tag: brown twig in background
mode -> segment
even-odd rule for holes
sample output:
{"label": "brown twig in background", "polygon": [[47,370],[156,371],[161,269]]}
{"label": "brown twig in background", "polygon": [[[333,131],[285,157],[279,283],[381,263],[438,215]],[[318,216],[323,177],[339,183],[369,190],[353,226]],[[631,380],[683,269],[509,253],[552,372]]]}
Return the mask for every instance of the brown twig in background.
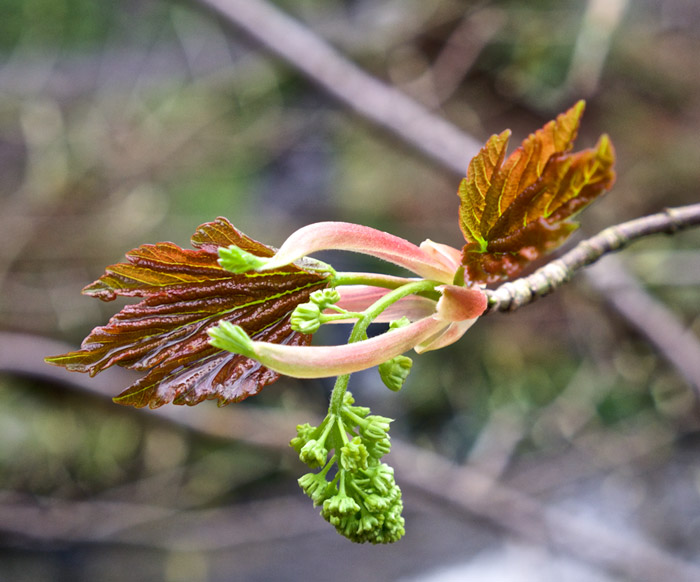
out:
{"label": "brown twig in background", "polygon": [[371,76],[342,56],[327,43],[298,22],[267,2],[256,0],[199,0],[200,4],[208,6],[311,79],[325,90],[364,118],[385,129],[425,155],[460,175],[464,173],[470,159],[479,151],[481,144],[444,119],[432,113],[401,92]]}
{"label": "brown twig in background", "polygon": [[468,466],[456,466],[446,459],[432,452],[400,442],[392,447],[392,463],[400,469],[402,481],[420,489],[473,514],[483,517],[528,540],[549,546],[621,575],[628,580],[656,582],[665,579],[681,580],[689,582],[699,579],[700,569],[645,541],[633,538],[596,520],[573,515],[555,507],[550,507]]}
{"label": "brown twig in background", "polygon": [[700,342],[693,332],[681,323],[671,310],[644,290],[636,279],[629,273],[621,262],[612,257],[604,262],[586,271],[587,280],[594,288],[602,293],[608,303],[612,305],[618,313],[634,324],[635,329],[677,370],[694,390],[696,396],[700,401]]}

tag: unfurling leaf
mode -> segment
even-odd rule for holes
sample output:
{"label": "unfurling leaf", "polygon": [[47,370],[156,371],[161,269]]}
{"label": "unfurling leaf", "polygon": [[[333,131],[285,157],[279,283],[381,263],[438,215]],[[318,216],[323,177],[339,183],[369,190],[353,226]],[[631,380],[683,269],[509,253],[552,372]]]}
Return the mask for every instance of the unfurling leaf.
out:
{"label": "unfurling leaf", "polygon": [[474,283],[490,283],[516,276],[526,264],[560,245],[578,226],[571,218],[612,185],[615,178],[613,167],[615,156],[613,147],[608,137],[603,135],[594,148],[571,153],[585,103],[581,101],[524,140],[520,147],[506,158],[506,151],[510,135],[509,130],[491,137],[483,148],[470,162],[467,175],[460,185],[460,225],[466,241],[462,257],[466,279]]}
{"label": "unfurling leaf", "polygon": [[199,227],[191,239],[195,250],[183,249],[169,242],[141,246],[126,254],[127,262],[110,266],[101,278],[84,289],[83,293],[108,301],[120,295],[144,298],[139,303],[128,305],[112,318],[106,326],[95,328],[82,344],[81,350],[46,359],[50,363],[93,375],[115,364],[148,373],[113,400],[119,404],[156,407],[169,403],[194,405],[206,399],[218,399],[219,405],[239,401],[257,393],[266,385],[278,380],[279,374],[246,357],[217,349],[210,344],[206,330],[221,321],[228,321],[240,326],[255,340],[294,345],[307,345],[312,337],[292,331],[289,320],[295,306],[308,301],[311,293],[327,286],[329,275],[291,265],[273,271],[233,274],[218,265],[218,248],[235,245],[256,256],[271,257],[275,251],[239,232],[225,217]]}

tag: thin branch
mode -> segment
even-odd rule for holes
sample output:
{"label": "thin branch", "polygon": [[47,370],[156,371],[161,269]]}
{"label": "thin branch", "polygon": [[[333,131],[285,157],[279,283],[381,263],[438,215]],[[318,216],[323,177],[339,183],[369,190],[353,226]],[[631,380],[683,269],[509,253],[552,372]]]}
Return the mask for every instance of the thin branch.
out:
{"label": "thin branch", "polygon": [[593,95],[599,86],[603,71],[613,40],[614,34],[622,22],[625,13],[629,7],[629,0],[588,0],[583,21],[576,40],[570,66],[563,87],[564,93],[586,96]]}
{"label": "thin branch", "polygon": [[268,49],[279,56],[362,117],[383,128],[437,162],[461,175],[465,172],[469,161],[483,145],[441,117],[432,113],[400,91],[371,76],[345,58],[326,42],[298,22],[267,2],[256,0],[199,0],[200,4],[207,6],[241,29]]}
{"label": "thin branch", "polygon": [[687,206],[667,209],[663,212],[647,216],[610,227],[590,238],[579,243],[571,250],[558,259],[553,260],[530,275],[504,284],[494,290],[486,290],[489,297],[488,311],[512,311],[556,290],[571,279],[577,271],[601,258],[605,254],[623,249],[634,241],[647,236],[660,233],[673,234],[679,231],[700,225],[700,203]]}
{"label": "thin branch", "polygon": [[613,257],[587,271],[587,279],[596,289],[600,291],[617,312],[630,322],[684,378],[694,390],[697,398],[700,399],[700,342],[694,333],[678,319],[672,311],[645,291],[619,260],[612,261]]}
{"label": "thin branch", "polygon": [[[493,291],[487,290],[489,297],[489,311],[512,311],[554,291],[572,278],[577,271],[595,262],[606,254],[623,249],[635,240],[654,234],[662,233],[671,234],[700,224],[700,203],[687,206],[667,209],[663,212],[613,226],[582,242],[560,258],[547,264],[530,275],[502,285]],[[700,342],[695,335],[684,326],[668,308],[651,297],[633,277],[618,265],[615,269],[607,268],[605,273],[594,271],[589,274],[589,280],[601,294],[634,328],[638,330],[681,375],[700,400]]]}
{"label": "thin branch", "polygon": [[[304,535],[322,535],[327,529],[327,524],[309,511],[308,501],[300,495],[259,500],[213,508],[187,509],[164,507],[162,501],[156,497],[158,504],[105,500],[74,501],[49,497],[22,496],[12,492],[0,491],[0,532],[17,535],[42,542],[61,543],[108,543],[169,550],[186,549],[191,552],[206,552],[250,546],[257,543],[274,543]],[[284,522],[284,529],[278,526]]]}

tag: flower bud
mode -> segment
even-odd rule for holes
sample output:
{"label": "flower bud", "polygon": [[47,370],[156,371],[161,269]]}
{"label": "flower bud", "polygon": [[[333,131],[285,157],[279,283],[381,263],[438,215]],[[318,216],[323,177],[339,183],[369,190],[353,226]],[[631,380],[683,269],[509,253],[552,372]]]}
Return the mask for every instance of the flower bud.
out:
{"label": "flower bud", "polygon": [[366,447],[362,442],[360,437],[356,436],[347,444],[341,448],[340,455],[340,466],[345,470],[349,472],[354,472],[358,470],[363,470],[367,468],[367,463],[369,454]]}
{"label": "flower bud", "polygon": [[300,454],[301,450],[314,435],[318,429],[312,426],[308,423],[304,423],[303,425],[297,425],[297,436],[291,439],[290,446]]}
{"label": "flower bud", "polygon": [[330,517],[343,517],[348,516],[360,511],[360,507],[354,499],[344,494],[339,493],[329,498],[323,503],[323,509],[322,513],[324,517],[330,521]]}
{"label": "flower bud", "polygon": [[366,446],[369,456],[377,460],[381,459],[385,455],[389,453],[391,449],[391,445],[389,436],[387,434],[386,438],[374,441],[368,441]]}
{"label": "flower bud", "polygon": [[360,433],[366,438],[372,440],[381,440],[386,438],[390,427],[391,419],[378,415],[370,415],[365,419],[366,423],[360,426]]}
{"label": "flower bud", "polygon": [[209,343],[214,347],[251,358],[255,356],[253,342],[242,327],[227,321],[220,321],[219,324],[208,329],[206,333],[210,336]]}
{"label": "flower bud", "polygon": [[340,300],[341,296],[337,289],[333,288],[334,289],[324,289],[313,292],[310,296],[310,301],[318,306],[322,310],[336,303]]}
{"label": "flower bud", "polygon": [[326,463],[328,451],[323,444],[314,439],[307,442],[301,449],[299,455],[300,460],[311,467],[321,467]]}
{"label": "flower bud", "polygon": [[298,483],[307,496],[309,496],[313,502],[315,506],[320,505],[333,494],[333,489],[325,478],[325,475],[318,473],[307,473],[298,479]]}
{"label": "flower bud", "polygon": [[370,513],[362,512],[357,528],[357,533],[364,533],[371,532],[376,529],[380,526],[378,518]]}
{"label": "flower bud", "polygon": [[380,495],[388,496],[394,487],[398,488],[395,483],[393,469],[389,466],[383,463],[370,468],[365,474],[368,479],[368,485],[375,489]]}
{"label": "flower bud", "polygon": [[305,303],[297,306],[294,310],[290,319],[291,326],[294,331],[308,334],[312,334],[318,330],[321,324],[320,318],[321,316],[321,311],[318,305],[314,303]]}
{"label": "flower bud", "polygon": [[378,370],[381,378],[385,385],[391,390],[396,392],[401,389],[410,372],[413,362],[408,356],[399,355],[386,362],[379,365]]}
{"label": "flower bud", "polygon": [[377,494],[370,494],[365,497],[363,501],[366,507],[369,511],[373,513],[382,512],[386,510],[389,506],[391,501],[385,497],[383,497]]}

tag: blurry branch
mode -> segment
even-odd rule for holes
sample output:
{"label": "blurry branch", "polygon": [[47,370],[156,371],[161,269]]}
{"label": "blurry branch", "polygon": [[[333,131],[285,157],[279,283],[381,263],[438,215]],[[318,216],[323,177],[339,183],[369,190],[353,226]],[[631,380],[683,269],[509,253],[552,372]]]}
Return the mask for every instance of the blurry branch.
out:
{"label": "blurry branch", "polygon": [[421,102],[435,108],[439,107],[453,95],[473,66],[481,52],[501,29],[506,21],[501,11],[486,9],[464,15],[459,24],[449,36],[429,68],[418,77],[401,86],[412,96],[418,96]]}
{"label": "blurry branch", "polygon": [[[73,373],[59,367],[47,365],[43,360],[47,355],[61,353],[75,349],[71,345],[35,335],[0,331],[0,372],[44,380],[53,384],[65,385],[74,390],[79,390],[90,396],[110,399],[122,389],[136,380],[139,374],[117,366],[109,369],[92,378],[85,374]],[[264,409],[252,414],[249,407],[228,408],[227,414],[220,414],[220,410],[201,405],[196,407],[178,406],[166,406],[154,410],[144,409],[119,408],[152,417],[156,417],[198,431],[201,426],[203,434],[226,439],[237,439],[232,432],[231,423],[235,426],[235,434],[243,435],[247,444],[277,450],[294,434],[297,419],[291,415]],[[214,409],[218,413],[209,415]]]}
{"label": "blurry branch", "polygon": [[[60,103],[66,103],[97,91],[103,98],[117,92],[121,95],[137,81],[141,89],[171,84],[201,82],[208,79],[219,82],[233,80],[234,75],[225,76],[233,63],[240,64],[244,55],[233,48],[225,54],[220,51],[213,51],[210,44],[198,54],[198,59],[183,66],[181,53],[186,53],[182,46],[166,44],[150,47],[145,60],[143,50],[128,47],[108,45],[97,54],[60,54],[60,61],[48,60],[45,52],[40,55],[27,52],[18,52],[0,66],[0,83],[4,97],[20,100],[42,98],[55,100]],[[182,39],[181,45],[187,44],[187,39]]]}
{"label": "blurry branch", "polygon": [[[559,509],[548,507],[536,499],[499,482],[496,478],[470,466],[458,466],[436,454],[394,438],[391,457],[404,484],[467,513],[489,520],[511,533],[535,543],[544,543],[574,556],[623,575],[626,579],[654,582],[663,579],[685,582],[700,580],[700,569],[643,540],[632,538],[625,532],[619,532],[595,520],[577,517]],[[193,408],[168,406],[149,411],[124,409],[132,413],[158,417],[174,425],[206,435],[270,449],[291,458],[295,453],[287,444],[299,414],[251,407],[231,407],[223,410],[201,405]],[[120,378],[104,373],[94,379],[43,364],[45,354],[65,352],[68,348],[65,344],[41,337],[0,332],[0,371],[46,378],[99,397],[108,398],[119,391],[119,383],[131,375],[120,369]],[[79,513],[84,517],[78,524],[91,530],[98,524],[101,539],[148,540],[150,536],[128,528],[154,526],[167,541],[166,545],[178,543],[185,535],[177,531],[177,514],[169,510],[151,510],[139,516],[141,506],[111,502],[99,502],[103,505],[84,505]],[[34,525],[36,510],[13,499],[8,502],[0,496],[0,522],[5,523],[10,519],[14,531],[22,531],[38,539],[47,539],[46,530]],[[235,531],[226,544],[250,542],[249,531],[264,537],[270,533],[255,527],[256,520],[252,518],[250,530],[242,527],[237,513],[233,519],[219,508],[210,512],[182,512],[182,521],[189,528],[187,516],[203,516],[202,523],[213,520],[222,528]],[[316,526],[307,522],[295,503],[291,509],[284,503],[270,507],[270,515],[284,516],[271,522],[278,524],[283,521],[302,531],[317,531]],[[56,506],[57,523],[53,535],[75,537],[76,531],[61,526],[60,515],[72,515],[78,505]],[[168,520],[175,528],[171,532],[162,520]],[[120,511],[126,512],[123,516],[115,517]]]}
{"label": "blurry branch", "polygon": [[660,248],[655,249],[647,248],[643,250],[637,250],[625,259],[632,271],[638,274],[646,286],[651,287],[656,286],[669,287],[700,286],[700,253],[695,249],[678,249],[670,248],[666,249]]}
{"label": "blurry branch", "polygon": [[42,542],[115,543],[168,550],[213,551],[274,540],[289,539],[302,535],[318,535],[327,530],[327,525],[309,510],[308,500],[300,496],[279,497],[223,507],[181,510],[154,504],[135,503],[131,501],[107,501],[99,500],[77,501],[46,497],[37,498],[0,491],[0,531]]}
{"label": "blurry branch", "polygon": [[570,67],[564,85],[564,90],[568,95],[585,96],[593,95],[597,90],[614,34],[620,24],[629,4],[629,0],[588,0],[583,22],[576,41]]}
{"label": "blurry branch", "polygon": [[671,310],[648,294],[635,278],[625,268],[621,261],[611,258],[587,272],[587,278],[594,288],[602,292],[607,302],[611,304],[619,314],[632,323],[639,333],[646,338],[683,377],[695,391],[696,395],[700,400],[700,342],[691,330],[686,328],[677,318]]}
{"label": "blurry branch", "polygon": [[700,203],[676,208],[669,208],[662,212],[636,219],[607,228],[596,235],[579,243],[572,249],[558,259],[551,261],[530,275],[501,285],[497,289],[486,291],[489,298],[489,311],[512,311],[556,290],[571,279],[578,270],[593,263],[606,254],[623,249],[635,240],[654,234],[662,233],[673,234],[681,230],[700,225]]}
{"label": "blurry branch", "polygon": [[469,160],[479,151],[481,144],[444,119],[432,113],[400,91],[371,76],[345,58],[326,42],[302,25],[269,3],[259,0],[198,0],[200,4],[208,6],[304,74],[344,104],[371,122],[385,129],[425,155],[460,175],[464,173]]}
{"label": "blurry branch", "polygon": [[559,109],[567,102],[594,95],[598,90],[605,65],[615,34],[621,23],[631,0],[587,0],[585,11],[577,37],[565,80],[558,86],[541,92],[536,107],[548,109]]}

